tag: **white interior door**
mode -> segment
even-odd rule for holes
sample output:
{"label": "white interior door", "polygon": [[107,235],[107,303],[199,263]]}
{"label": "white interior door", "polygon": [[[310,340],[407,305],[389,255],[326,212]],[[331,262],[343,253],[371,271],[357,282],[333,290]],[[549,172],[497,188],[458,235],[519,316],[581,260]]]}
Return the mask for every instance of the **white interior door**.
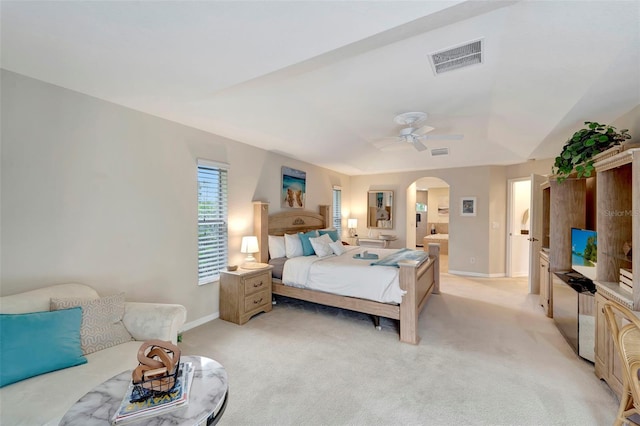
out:
{"label": "white interior door", "polygon": [[510,179],[509,181],[508,212],[508,230],[507,253],[507,276],[512,277],[523,277],[529,275],[529,234],[530,220],[531,182],[530,178]]}
{"label": "white interior door", "polygon": [[539,286],[540,282],[539,252],[540,252],[543,238],[542,234],[543,222],[542,212],[543,208],[542,192],[541,185],[546,181],[546,177],[539,175],[531,174],[531,210],[529,245],[529,292],[533,294],[538,294],[540,290]]}

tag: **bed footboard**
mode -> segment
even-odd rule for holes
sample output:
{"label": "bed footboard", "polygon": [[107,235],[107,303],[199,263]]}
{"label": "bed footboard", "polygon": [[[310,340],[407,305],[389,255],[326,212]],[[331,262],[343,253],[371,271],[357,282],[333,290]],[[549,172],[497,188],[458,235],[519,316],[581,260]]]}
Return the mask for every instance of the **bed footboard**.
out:
{"label": "bed footboard", "polygon": [[439,257],[440,245],[437,243],[429,243],[429,258],[422,263],[406,261],[400,263],[400,287],[407,292],[400,305],[400,340],[407,343],[418,344],[420,339],[417,332],[419,314],[432,293],[439,294]]}

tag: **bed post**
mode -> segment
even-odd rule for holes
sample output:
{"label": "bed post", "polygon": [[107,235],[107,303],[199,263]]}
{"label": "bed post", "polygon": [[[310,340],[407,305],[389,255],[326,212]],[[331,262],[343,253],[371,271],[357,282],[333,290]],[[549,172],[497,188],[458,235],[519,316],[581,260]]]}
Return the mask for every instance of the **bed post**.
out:
{"label": "bed post", "polygon": [[407,343],[418,344],[420,340],[418,333],[418,320],[420,312],[431,294],[438,294],[440,280],[439,261],[440,243],[430,243],[428,248],[429,256],[429,260],[421,263],[414,261],[409,261],[399,262],[399,277],[401,289],[407,292],[401,300],[399,317],[400,323],[400,340]]}
{"label": "bed post", "polygon": [[419,310],[418,312],[418,297],[416,289],[417,283],[417,262],[400,263],[399,277],[401,288],[407,292],[402,298],[399,317],[400,327],[400,341],[405,343],[418,344],[420,339],[417,331]]}
{"label": "bed post", "polygon": [[324,227],[327,228],[331,228],[332,226],[331,210],[329,205],[319,205],[319,213],[324,219]]}
{"label": "bed post", "polygon": [[254,201],[254,232],[258,239],[258,243],[260,251],[256,257],[260,263],[268,263],[268,213],[269,202]]}
{"label": "bed post", "polygon": [[433,266],[434,268],[434,283],[433,294],[440,294],[439,288],[440,284],[440,243],[429,243],[428,246],[429,256],[435,258],[435,262]]}

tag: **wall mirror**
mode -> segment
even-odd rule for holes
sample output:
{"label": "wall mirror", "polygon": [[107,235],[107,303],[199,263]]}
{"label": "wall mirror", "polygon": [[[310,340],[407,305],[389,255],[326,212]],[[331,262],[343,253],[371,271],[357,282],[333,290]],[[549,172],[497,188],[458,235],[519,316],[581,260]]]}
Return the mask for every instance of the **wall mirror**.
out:
{"label": "wall mirror", "polygon": [[367,204],[368,208],[367,221],[367,228],[374,228],[389,229],[393,228],[393,191],[387,191],[382,190],[378,191],[368,191],[368,200]]}

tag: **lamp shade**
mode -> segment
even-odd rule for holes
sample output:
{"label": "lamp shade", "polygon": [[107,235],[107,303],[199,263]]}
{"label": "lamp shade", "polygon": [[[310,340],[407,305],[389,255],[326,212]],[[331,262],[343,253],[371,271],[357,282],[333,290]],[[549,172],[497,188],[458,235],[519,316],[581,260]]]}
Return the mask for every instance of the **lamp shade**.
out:
{"label": "lamp shade", "polygon": [[357,228],[357,219],[353,218],[349,218],[347,222],[347,228]]}
{"label": "lamp shade", "polygon": [[259,252],[258,240],[256,236],[246,236],[242,237],[241,249],[241,253],[255,253]]}

